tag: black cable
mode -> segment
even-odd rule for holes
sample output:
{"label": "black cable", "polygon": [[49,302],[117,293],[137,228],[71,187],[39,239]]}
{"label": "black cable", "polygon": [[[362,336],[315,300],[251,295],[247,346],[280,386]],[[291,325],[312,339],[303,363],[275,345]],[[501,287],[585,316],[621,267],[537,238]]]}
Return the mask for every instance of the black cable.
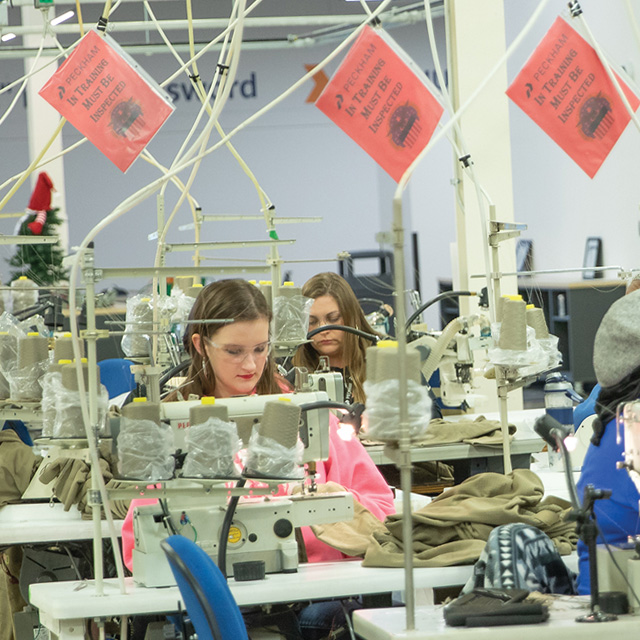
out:
{"label": "black cable", "polygon": [[405,332],[409,331],[414,320],[418,317],[430,306],[443,299],[465,296],[473,296],[477,295],[477,292],[471,291],[446,291],[436,296],[420,306],[408,319],[405,326]]}
{"label": "black cable", "polygon": [[552,434],[556,442],[557,450],[561,452],[564,467],[565,477],[572,506],[575,510],[580,510],[581,506],[581,503],[578,496],[576,484],[573,478],[572,471],[572,464],[569,452],[567,448],[564,444],[564,438],[554,430]]}
{"label": "black cable", "polygon": [[188,368],[191,363],[190,358],[181,362],[173,367],[167,371],[160,377],[159,382],[160,390],[162,390],[163,386],[173,377],[181,373]]}
{"label": "black cable", "polygon": [[306,411],[314,409],[322,409],[326,408],[331,409],[333,408],[338,409],[343,409],[348,411],[352,411],[352,406],[348,404],[330,400],[321,400],[316,402],[306,403],[298,405],[301,411]]}
{"label": "black cable", "polygon": [[166,499],[159,499],[159,504],[163,512],[163,519],[166,524],[172,535],[180,535],[174,523],[168,507]]}
{"label": "black cable", "polygon": [[375,304],[379,305],[381,308],[384,304],[385,303],[381,300],[373,298],[358,298],[358,302],[362,305],[362,303],[366,303]]}
{"label": "black cable", "polygon": [[55,303],[49,299],[45,299],[45,300],[29,307],[22,309],[15,314],[16,318],[21,321],[26,319],[34,315],[40,315],[48,309],[54,307]]}
{"label": "black cable", "polygon": [[319,333],[331,330],[339,330],[354,334],[358,336],[369,340],[374,343],[377,343],[380,338],[380,336],[367,333],[356,328],[343,325],[325,325],[310,331],[307,335],[307,340]]}
{"label": "black cable", "polygon": [[301,404],[299,407],[301,411],[306,411],[314,409],[340,409],[347,412],[339,421],[344,424],[350,424],[357,435],[360,431],[362,423],[362,415],[365,409],[365,404],[356,402],[350,405],[331,400],[321,400],[314,402]]}
{"label": "black cable", "polygon": [[[227,546],[230,528],[239,500],[239,496],[235,495],[230,498],[220,532],[218,554],[218,560],[217,565],[225,579],[227,581],[226,558]],[[246,478],[242,478],[236,483],[236,488],[243,488],[246,482]]]}

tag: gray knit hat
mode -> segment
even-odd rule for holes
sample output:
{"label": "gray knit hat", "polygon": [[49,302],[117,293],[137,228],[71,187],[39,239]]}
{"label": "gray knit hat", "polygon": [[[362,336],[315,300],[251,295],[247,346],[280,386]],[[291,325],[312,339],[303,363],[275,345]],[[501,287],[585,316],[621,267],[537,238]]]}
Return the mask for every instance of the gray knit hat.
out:
{"label": "gray knit hat", "polygon": [[640,289],[619,299],[613,303],[603,318],[596,334],[593,352],[593,364],[598,383],[603,387],[610,387],[619,383],[633,371],[640,366]]}

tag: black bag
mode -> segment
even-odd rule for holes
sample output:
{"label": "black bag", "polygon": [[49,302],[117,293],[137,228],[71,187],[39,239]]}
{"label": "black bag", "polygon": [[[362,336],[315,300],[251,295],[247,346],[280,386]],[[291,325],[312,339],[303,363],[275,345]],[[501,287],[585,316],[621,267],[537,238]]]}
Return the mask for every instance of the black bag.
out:
{"label": "black bag", "polygon": [[549,616],[547,607],[540,602],[528,602],[524,600],[530,593],[525,589],[483,589],[479,588],[459,597],[445,607],[444,612],[444,618],[446,623],[451,626],[479,627],[518,624],[530,624],[539,623],[547,620]]}

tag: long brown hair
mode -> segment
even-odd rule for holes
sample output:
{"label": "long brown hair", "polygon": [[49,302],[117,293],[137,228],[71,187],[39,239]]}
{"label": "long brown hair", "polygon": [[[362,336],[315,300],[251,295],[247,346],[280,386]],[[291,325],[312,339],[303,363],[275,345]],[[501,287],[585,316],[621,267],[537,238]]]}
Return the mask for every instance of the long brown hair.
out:
{"label": "long brown hair", "polygon": [[[199,294],[189,316],[190,320],[231,319],[235,321],[251,321],[264,318],[271,324],[272,313],[267,301],[257,287],[242,279],[228,279],[211,283],[204,287]],[[184,347],[191,357],[191,364],[188,370],[186,384],[179,390],[186,399],[189,394],[215,396],[216,386],[215,374],[203,346],[201,355],[195,347],[192,338],[196,334],[210,339],[226,324],[208,323],[193,323],[188,325],[184,337]],[[264,370],[256,386],[256,393],[261,394],[273,394],[282,392],[284,386],[279,383],[274,360],[271,354],[267,358]]]}
{"label": "long brown hair", "polygon": [[[302,289],[302,295],[315,299],[324,295],[329,295],[336,301],[344,325],[356,328],[368,333],[375,334],[365,317],[364,313],[352,289],[345,279],[333,272],[323,272],[312,277],[305,283]],[[343,361],[345,365],[344,376],[351,376],[353,399],[357,402],[365,402],[366,397],[362,386],[366,378],[366,369],[365,362],[366,348],[372,344],[366,339],[344,331],[343,344]],[[306,343],[299,348],[293,358],[293,365],[303,367],[312,372],[318,367],[320,356],[311,343]]]}

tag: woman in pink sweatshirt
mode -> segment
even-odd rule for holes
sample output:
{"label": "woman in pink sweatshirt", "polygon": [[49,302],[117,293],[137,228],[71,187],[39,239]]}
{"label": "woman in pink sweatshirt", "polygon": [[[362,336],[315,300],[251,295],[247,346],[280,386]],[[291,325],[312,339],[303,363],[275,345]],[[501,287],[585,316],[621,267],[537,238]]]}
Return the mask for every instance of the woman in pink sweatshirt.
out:
{"label": "woman in pink sweatshirt", "polygon": [[[192,359],[185,385],[169,400],[178,400],[191,396],[213,396],[221,398],[254,394],[276,394],[290,391],[288,383],[277,374],[275,363],[271,355],[270,336],[271,311],[264,297],[257,287],[243,280],[235,279],[215,282],[208,285],[200,292],[191,313],[191,319],[234,319],[233,323],[221,324],[214,323],[190,324],[185,337],[185,346]],[[343,437],[338,427],[338,420],[332,415],[330,421],[330,451],[328,460],[317,463],[318,483],[335,482],[353,494],[354,498],[381,520],[394,512],[393,495],[386,482],[356,437]],[[345,557],[342,553],[319,541],[307,526],[302,529],[309,562],[340,559]],[[133,500],[122,528],[124,564],[131,569],[132,565],[133,533],[132,515],[134,506],[153,503],[154,499]],[[286,493],[290,488],[283,486],[280,493]]]}

